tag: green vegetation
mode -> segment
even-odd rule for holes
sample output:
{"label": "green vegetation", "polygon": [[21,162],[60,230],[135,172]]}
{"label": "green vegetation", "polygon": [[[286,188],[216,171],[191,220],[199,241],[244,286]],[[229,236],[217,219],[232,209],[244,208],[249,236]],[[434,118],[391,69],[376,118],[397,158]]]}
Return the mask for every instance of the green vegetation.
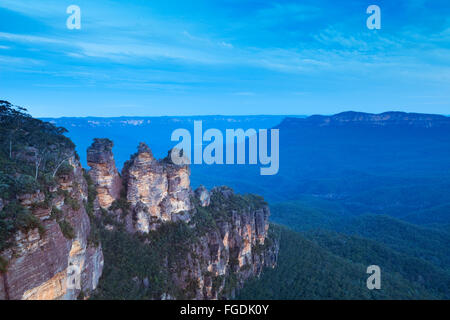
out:
{"label": "green vegetation", "polygon": [[423,225],[433,227],[441,225],[450,224],[450,203],[444,203],[430,208],[418,210],[414,212],[411,212],[401,217],[401,219],[415,224]]}
{"label": "green vegetation", "polygon": [[100,245],[100,232],[98,224],[95,219],[94,212],[94,202],[97,196],[97,192],[94,184],[89,174],[85,171],[82,171],[88,187],[88,197],[87,202],[84,203],[85,209],[89,217],[90,221],[90,233],[88,237],[88,243],[97,247]]}
{"label": "green vegetation", "polygon": [[226,215],[233,210],[239,211],[244,210],[255,210],[260,209],[267,205],[268,205],[261,196],[250,194],[246,194],[242,195],[233,193],[232,189],[225,187],[221,188],[228,189],[230,193],[225,196],[223,192],[211,192],[211,202],[210,206],[214,211],[218,212],[223,211],[225,216]]}
{"label": "green vegetation", "polygon": [[72,210],[78,211],[80,208],[80,204],[77,199],[75,199],[68,194],[67,194],[65,198],[65,204],[69,206]]}
{"label": "green vegetation", "polygon": [[[26,113],[26,109],[13,105],[6,101],[0,101],[0,198],[5,206],[0,213],[0,252],[14,244],[12,238],[13,234],[19,230],[26,232],[37,228],[40,234],[44,236],[45,230],[38,218],[33,215],[33,211],[50,208],[53,195],[49,190],[55,187],[57,183],[56,177],[71,173],[73,169],[68,163],[68,159],[75,155],[74,144],[64,134],[66,130],[60,127],[56,127],[50,123],[33,118]],[[30,205],[30,210],[22,206],[17,199],[17,195],[33,194],[39,191],[45,194],[45,201]],[[66,201],[74,210],[79,209],[79,203],[67,194]],[[67,223],[62,223],[65,235],[70,237],[72,233]],[[52,207],[52,218],[61,219],[61,213]]]}
{"label": "green vegetation", "polygon": [[368,290],[366,286],[366,280],[368,276],[366,272],[367,264],[361,262],[354,262],[339,256],[325,249],[314,242],[295,232],[289,230],[284,227],[270,226],[280,231],[280,250],[277,269],[266,269],[260,278],[249,281],[238,295],[237,299],[380,299],[429,299],[442,298],[439,294],[435,295],[422,286],[406,279],[400,273],[382,271],[382,290]]}
{"label": "green vegetation", "polygon": [[[199,259],[195,253],[194,247],[205,233],[217,230],[217,224],[230,218],[231,210],[240,210],[261,206],[262,202],[259,197],[234,195],[227,199],[223,198],[221,194],[213,193],[211,206],[207,208],[201,207],[196,199],[192,199],[195,213],[189,223],[181,222],[171,222],[162,224],[156,231],[151,231],[147,234],[131,234],[126,231],[124,225],[111,218],[107,212],[100,217],[95,219],[100,235],[105,261],[104,271],[98,289],[92,298],[97,299],[159,299],[163,294],[167,293],[179,299],[192,299],[198,283],[192,279],[185,290],[179,290],[172,280],[172,273],[181,272],[188,255],[191,255],[193,259]],[[236,286],[236,276],[232,274],[226,276],[226,292],[231,293]],[[218,289],[224,280],[224,277],[214,277],[212,286]],[[142,284],[143,279],[148,279],[151,285],[147,288]],[[106,224],[114,226],[115,230],[109,231],[104,228]]]}
{"label": "green vegetation", "polygon": [[[148,243],[140,236],[129,234],[122,226],[116,225],[117,230],[110,232],[101,227],[100,234],[105,262],[104,270],[97,290],[91,299],[149,299],[160,298],[162,294],[168,292],[175,296],[180,296],[174,290],[170,275],[175,270],[168,270],[167,265],[185,256],[189,245],[182,236],[188,230],[180,223],[163,225],[158,231],[151,232],[148,238]],[[136,276],[141,281],[147,277],[152,285],[148,288],[133,280]]]}
{"label": "green vegetation", "polygon": [[440,268],[450,270],[450,235],[446,233],[413,225],[391,217],[382,215],[366,215],[354,218],[335,226],[335,230],[342,233],[362,237],[376,241],[394,250],[431,263]]}
{"label": "green vegetation", "polygon": [[271,219],[273,222],[289,226],[296,231],[302,231],[313,230],[318,228],[327,229],[331,229],[344,217],[351,215],[341,203],[309,196],[300,196],[298,200],[294,201],[271,204]]}
{"label": "green vegetation", "polygon": [[126,197],[126,189],[124,188],[122,188],[121,194],[119,199],[115,200],[111,205],[109,209],[110,210],[114,211],[120,209],[124,212],[126,212],[130,209],[130,205]]}
{"label": "green vegetation", "polygon": [[8,262],[4,257],[0,256],[0,273],[5,273],[7,270],[8,266]]}
{"label": "green vegetation", "polygon": [[58,223],[63,234],[65,238],[70,240],[74,239],[76,235],[73,226],[66,220],[64,219],[58,222]]}
{"label": "green vegetation", "polygon": [[84,170],[83,175],[87,183],[88,187],[88,198],[87,203],[85,203],[86,212],[92,220],[94,217],[94,202],[97,196],[97,192],[94,184],[89,174]]}
{"label": "green vegetation", "polygon": [[37,228],[42,236],[45,232],[45,229],[42,225],[39,219],[33,215],[30,211],[21,205],[16,201],[12,201],[6,205],[0,213],[0,252],[12,246],[14,243],[12,239],[13,234],[17,231],[20,230],[24,232]]}
{"label": "green vegetation", "polygon": [[26,191],[33,191],[42,181],[49,180],[69,169],[67,166],[67,160],[75,154],[74,150],[75,146],[68,138],[63,135],[67,130],[60,127],[56,127],[50,123],[33,118],[26,113],[26,109],[13,105],[6,101],[0,101],[0,138],[1,143],[0,148],[0,167],[3,173],[2,181],[3,191],[0,195],[3,199],[6,189],[14,187],[14,183],[27,188]]}
{"label": "green vegetation", "polygon": [[344,234],[357,236],[375,241],[389,248],[416,258],[430,262],[440,268],[450,270],[450,236],[445,230],[445,225],[439,230],[433,225],[433,229],[416,225],[385,215],[363,214],[358,215],[350,214],[339,201],[331,201],[320,199],[309,201],[305,200],[301,201],[275,204],[272,207],[272,221],[289,226],[294,230],[300,232],[320,229],[334,231]]}
{"label": "green vegetation", "polygon": [[61,219],[62,219],[63,215],[62,211],[57,208],[54,206],[53,205],[50,217],[55,220],[58,221]]}
{"label": "green vegetation", "polygon": [[[294,230],[300,232],[301,236],[319,245],[322,249],[351,263],[361,264],[367,266],[373,264],[379,265],[382,270],[402,278],[426,291],[429,296],[448,299],[450,295],[450,266],[450,236],[443,225],[438,225],[442,229],[421,227],[384,215],[353,215],[342,201],[333,201],[303,196],[297,201],[272,205],[272,213],[273,221],[287,225]],[[409,292],[399,292],[399,297],[407,297]]]}
{"label": "green vegetation", "polygon": [[350,236],[328,231],[313,231],[306,233],[305,236],[320,246],[336,255],[352,261],[354,263],[360,263],[367,266],[373,264],[382,266],[382,273],[386,272],[398,274],[412,283],[422,286],[429,292],[437,297],[448,299],[450,298],[450,273],[447,271],[438,267],[431,263],[404,253],[393,250],[381,243],[356,236]]}

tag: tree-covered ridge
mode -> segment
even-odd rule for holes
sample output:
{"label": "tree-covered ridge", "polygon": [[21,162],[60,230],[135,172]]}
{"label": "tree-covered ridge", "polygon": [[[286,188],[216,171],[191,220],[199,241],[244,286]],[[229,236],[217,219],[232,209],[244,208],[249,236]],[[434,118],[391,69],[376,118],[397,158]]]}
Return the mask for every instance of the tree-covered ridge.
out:
{"label": "tree-covered ridge", "polygon": [[[0,101],[0,252],[13,244],[11,237],[18,230],[26,231],[37,227],[41,233],[45,232],[40,223],[39,219],[32,214],[32,208],[26,208],[19,202],[19,196],[27,194],[33,194],[41,190],[45,195],[45,199],[41,206],[50,206],[52,196],[49,190],[56,187],[58,175],[63,174],[72,168],[67,163],[71,157],[76,156],[75,147],[69,138],[64,136],[66,129],[54,125],[31,117],[25,108],[13,105],[7,101]],[[69,236],[70,229],[64,221],[62,223]]]}
{"label": "tree-covered ridge", "polygon": [[[295,231],[303,232],[320,229],[334,231],[345,234],[357,236],[373,240],[392,249],[429,262],[441,268],[449,269],[450,257],[450,237],[446,224],[431,224],[427,227],[422,225],[417,225],[386,215],[369,214],[363,211],[358,214],[350,210],[339,201],[331,201],[318,198],[312,199],[308,197],[304,197],[297,201],[273,204],[271,208],[273,221],[288,226]],[[446,206],[442,206],[433,211],[426,213],[432,215],[428,219],[438,218],[444,215],[438,215]],[[419,214],[425,219],[424,211]],[[410,217],[406,213],[404,217]]]}
{"label": "tree-covered ridge", "polygon": [[[450,269],[447,264],[450,256],[448,225],[442,224],[436,224],[431,228],[416,225],[385,215],[363,214],[352,211],[342,202],[304,196],[295,201],[275,204],[271,205],[272,220],[289,227],[299,233],[298,237],[302,237],[318,245],[321,249],[341,258],[349,263],[367,266],[373,264],[381,266],[382,274],[388,273],[402,278],[415,286],[421,287],[428,295],[438,299],[448,299],[450,295],[449,286]],[[397,291],[395,298],[408,298],[410,291]],[[283,265],[284,254],[281,246],[279,265]],[[426,295],[422,297],[417,296],[416,299],[425,299]],[[317,277],[318,282],[323,281]],[[433,220],[433,215],[428,218]]]}
{"label": "tree-covered ridge", "polygon": [[[437,287],[430,288],[430,284],[425,285],[408,277],[397,271],[401,266],[382,268],[382,290],[369,290],[366,286],[366,281],[369,275],[366,273],[367,261],[358,256],[366,250],[368,254],[375,254],[374,258],[376,261],[386,249],[375,246],[371,247],[366,247],[364,242],[354,241],[346,242],[344,246],[339,246],[334,243],[343,239],[332,237],[313,238],[308,239],[304,236],[281,226],[270,226],[280,233],[280,251],[277,269],[271,270],[266,270],[260,278],[250,281],[240,293],[238,299],[379,299],[441,299],[447,297],[448,292],[445,287],[445,282]],[[400,256],[394,255],[396,262],[411,263],[409,259],[402,260]],[[420,264],[416,266],[409,266],[409,269],[420,268]],[[448,275],[444,280],[448,281]],[[377,252],[378,248],[381,252]]]}
{"label": "tree-covered ridge", "polygon": [[[101,241],[105,260],[105,267],[98,288],[91,299],[159,299],[163,298],[188,299],[193,299],[199,284],[194,278],[186,288],[182,289],[174,282],[173,273],[185,273],[188,266],[187,261],[195,259],[203,263],[202,252],[198,252],[198,247],[213,233],[220,234],[220,224],[229,222],[233,213],[240,214],[260,209],[267,205],[260,196],[252,195],[236,195],[230,188],[223,187],[211,190],[211,202],[209,206],[203,208],[198,199],[192,196],[191,200],[194,207],[191,212],[192,218],[188,223],[181,221],[164,223],[156,230],[151,231],[147,234],[127,232],[125,224],[112,217],[108,210],[103,210],[101,215],[94,217]],[[219,298],[229,298],[237,285],[238,274],[241,270],[237,260],[230,256],[229,269],[226,275],[216,275],[207,273],[203,276],[212,278],[212,287],[217,288],[225,281],[224,288]],[[264,245],[252,248],[255,254],[259,254],[270,247],[277,240],[275,235],[270,229]],[[125,203],[124,198],[113,203],[109,211],[118,208],[120,203]],[[124,215],[132,214],[127,207],[121,206]]]}
{"label": "tree-covered ridge", "polygon": [[430,293],[436,297],[446,299],[450,299],[450,272],[432,263],[420,258],[412,256],[407,250],[397,251],[390,248],[382,243],[357,236],[352,236],[330,231],[318,230],[305,233],[305,237],[334,254],[355,263],[359,263],[365,265],[379,265],[383,271],[392,274],[397,274],[415,285],[423,287]]}

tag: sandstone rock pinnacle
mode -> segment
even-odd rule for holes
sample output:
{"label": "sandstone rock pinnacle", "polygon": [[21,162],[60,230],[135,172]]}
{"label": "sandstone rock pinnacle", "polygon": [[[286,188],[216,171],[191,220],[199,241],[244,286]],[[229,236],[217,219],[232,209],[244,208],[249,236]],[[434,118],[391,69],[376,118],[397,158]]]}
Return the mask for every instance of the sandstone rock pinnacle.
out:
{"label": "sandstone rock pinnacle", "polygon": [[127,199],[130,204],[136,219],[136,230],[142,232],[147,232],[156,228],[162,222],[182,220],[186,221],[190,220],[187,212],[192,208],[190,200],[191,191],[190,184],[190,168],[186,165],[179,166],[167,161],[167,158],[159,161],[155,159],[149,147],[144,143],[140,143],[137,153],[132,156],[130,160],[126,162],[122,171],[122,175],[127,187]]}
{"label": "sandstone rock pinnacle", "polygon": [[120,176],[116,167],[112,151],[113,143],[110,139],[94,139],[93,144],[87,149],[87,158],[88,164],[91,168],[89,173],[96,187],[100,206],[105,209],[109,208],[112,203],[119,198],[122,186],[122,182]]}

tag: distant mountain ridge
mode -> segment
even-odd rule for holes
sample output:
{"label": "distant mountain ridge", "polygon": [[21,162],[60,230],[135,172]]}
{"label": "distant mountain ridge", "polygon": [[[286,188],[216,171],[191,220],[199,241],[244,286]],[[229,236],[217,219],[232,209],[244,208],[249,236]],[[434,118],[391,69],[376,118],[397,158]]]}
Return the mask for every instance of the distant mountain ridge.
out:
{"label": "distant mountain ridge", "polygon": [[[173,126],[191,124],[195,121],[200,121],[217,124],[221,127],[223,124],[232,123],[238,123],[246,126],[254,123],[261,124],[271,124],[282,121],[287,116],[277,115],[250,115],[246,116],[206,115],[200,115],[196,116],[132,116],[110,117],[64,117],[54,118],[44,117],[39,119],[63,126],[67,126],[67,130],[71,127],[109,127],[114,125],[127,126],[147,126],[160,125]],[[297,118],[297,116],[291,115],[287,117]]]}
{"label": "distant mountain ridge", "polygon": [[450,127],[450,117],[442,115],[434,114],[410,113],[402,112],[386,112],[378,114],[365,113],[361,112],[348,111],[329,116],[319,115],[314,115],[304,118],[300,118],[286,117],[278,127],[282,128],[286,126],[297,125],[337,126],[350,125],[360,125],[383,126],[407,126],[427,128],[436,127]]}

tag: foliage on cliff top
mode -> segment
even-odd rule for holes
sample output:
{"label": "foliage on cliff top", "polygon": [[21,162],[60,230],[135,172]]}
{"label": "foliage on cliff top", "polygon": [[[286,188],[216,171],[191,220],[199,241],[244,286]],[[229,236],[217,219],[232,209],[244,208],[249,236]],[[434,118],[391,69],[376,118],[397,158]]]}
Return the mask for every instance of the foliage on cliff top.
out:
{"label": "foliage on cliff top", "polygon": [[211,189],[211,199],[210,206],[207,208],[210,212],[215,214],[220,213],[224,219],[231,217],[232,213],[235,212],[252,211],[262,209],[268,205],[261,196],[250,194],[235,194],[231,188],[225,187],[219,187]]}
{"label": "foliage on cliff top", "polygon": [[[131,234],[127,232],[124,225],[111,218],[108,213],[96,219],[96,223],[99,228],[105,261],[105,267],[98,288],[92,298],[97,299],[160,299],[162,295],[167,293],[178,299],[192,299],[198,284],[193,279],[185,290],[180,290],[173,282],[171,273],[182,272],[189,254],[194,259],[200,259],[195,252],[195,245],[207,233],[217,229],[220,222],[227,221],[231,218],[233,211],[238,213],[243,211],[259,209],[266,205],[261,197],[250,195],[236,195],[228,189],[221,188],[222,192],[217,189],[213,192],[211,205],[207,207],[201,207],[198,199],[193,197],[191,199],[194,208],[191,221],[187,223],[181,221],[164,223],[155,231],[151,231],[147,234]],[[231,293],[237,284],[236,276],[231,272],[225,282],[226,287],[224,292]],[[224,281],[220,278],[213,278],[216,288]],[[107,231],[104,226],[108,224],[114,226],[114,231]],[[148,278],[150,286],[146,287],[143,280]]]}
{"label": "foliage on cliff top", "polygon": [[[156,231],[152,231],[147,237],[128,233],[122,225],[115,225],[116,230],[110,232],[104,228],[102,221],[97,221],[99,227],[105,261],[105,265],[99,286],[91,299],[160,299],[163,294],[168,292],[176,296],[175,287],[171,280],[170,273],[176,270],[168,270],[168,266],[175,261],[183,261],[186,255],[189,242],[185,239],[189,229],[185,223],[167,223]],[[143,279],[148,279],[150,286],[146,288],[143,283]]]}
{"label": "foliage on cliff top", "polygon": [[63,134],[68,131],[61,127],[57,127],[50,123],[35,119],[26,113],[26,109],[13,105],[9,102],[0,100],[0,196],[3,200],[14,199],[20,193],[33,192],[43,185],[51,184],[58,173],[63,171],[68,159],[75,155],[75,145]]}
{"label": "foliage on cliff top", "polygon": [[19,230],[26,232],[32,229],[37,228],[42,235],[45,231],[44,227],[41,225],[40,220],[36,217],[27,209],[21,205],[16,201],[12,201],[6,205],[0,213],[0,252],[9,247],[13,245],[12,237],[15,232]]}
{"label": "foliage on cliff top", "polygon": [[[32,206],[32,210],[40,206],[50,206],[50,200],[49,189],[56,186],[56,177],[69,171],[67,160],[71,157],[76,156],[74,144],[63,134],[68,131],[61,127],[57,127],[50,123],[35,119],[26,113],[26,109],[12,104],[7,101],[0,100],[0,198],[3,204],[0,213],[0,252],[11,245],[11,237],[18,230],[27,231],[38,227],[40,234],[45,231],[40,222],[29,210],[20,205],[16,198],[20,195],[33,194],[39,190],[45,194],[45,199],[43,203]],[[75,208],[79,204],[72,203]]]}
{"label": "foliage on cliff top", "polygon": [[224,222],[228,222],[231,220],[233,213],[242,213],[262,209],[268,205],[261,196],[250,194],[241,195],[234,193],[232,189],[227,187],[220,187],[218,188],[214,188],[211,192],[210,205],[206,207],[201,207],[200,200],[195,197],[191,197],[191,202],[194,207],[191,223],[195,228],[195,232],[197,236],[201,236],[206,232],[214,228],[217,228],[217,223]]}

